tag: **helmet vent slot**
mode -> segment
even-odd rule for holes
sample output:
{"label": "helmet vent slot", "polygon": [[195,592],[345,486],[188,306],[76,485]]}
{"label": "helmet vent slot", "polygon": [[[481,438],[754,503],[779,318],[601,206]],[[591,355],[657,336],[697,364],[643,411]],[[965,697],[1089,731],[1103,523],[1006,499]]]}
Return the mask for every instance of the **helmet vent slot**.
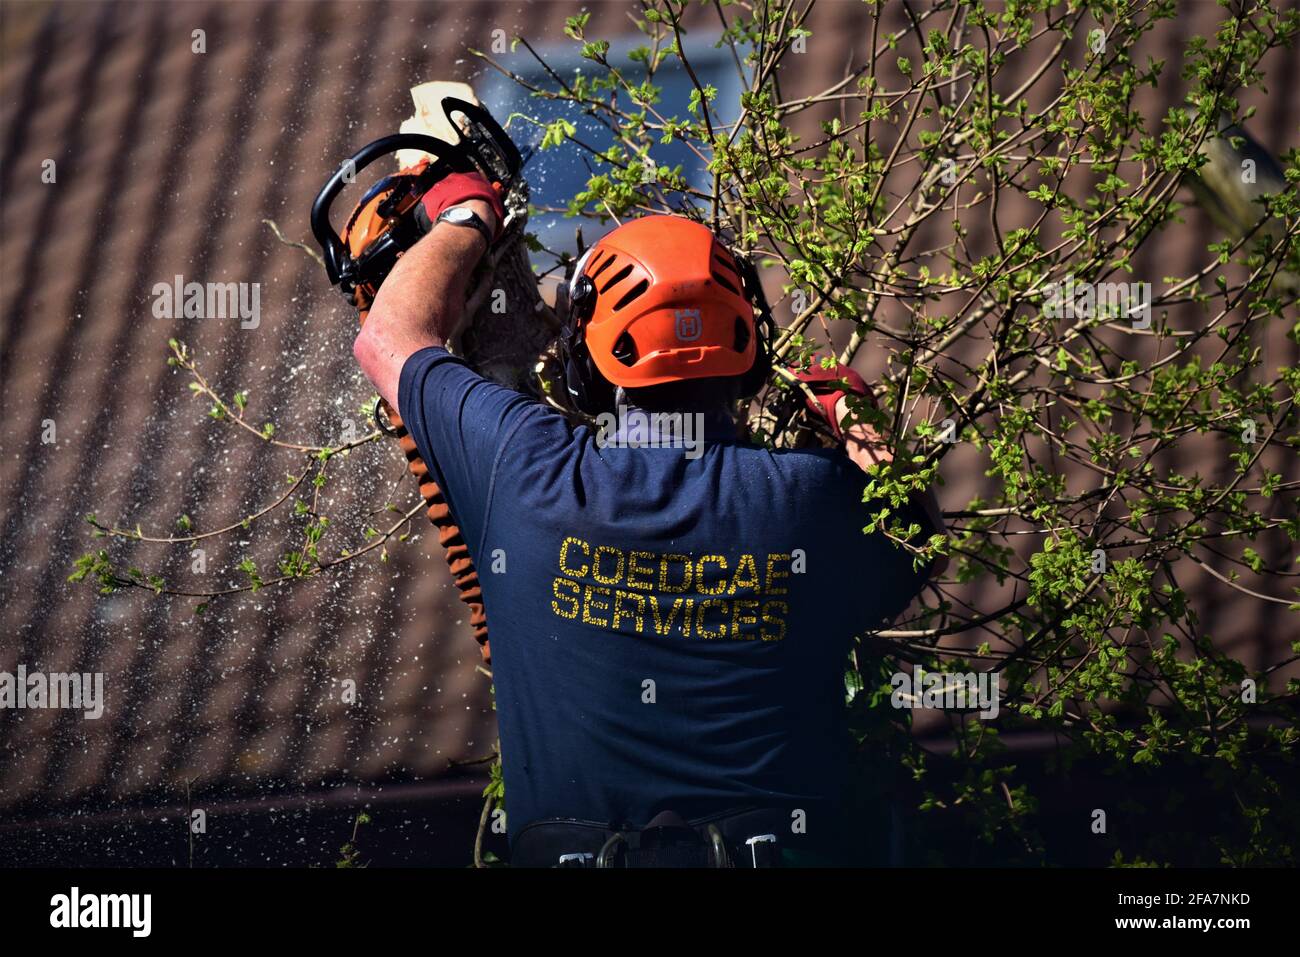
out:
{"label": "helmet vent slot", "polygon": [[720,285],[729,291],[734,294],[739,295],[740,291],[735,282],[722,274],[716,267],[712,272],[712,278]]}
{"label": "helmet vent slot", "polygon": [[649,288],[649,283],[647,279],[643,279],[630,289],[614,304],[613,309],[615,312],[626,306],[644,293]]}
{"label": "helmet vent slot", "polygon": [[617,339],[612,350],[612,354],[615,359],[626,366],[631,366],[637,361],[637,355],[635,343],[630,334],[625,332]]}
{"label": "helmet vent slot", "polygon": [[628,277],[632,271],[632,264],[629,263],[619,270],[600,286],[600,293],[606,293],[610,288]]}
{"label": "helmet vent slot", "polygon": [[737,353],[743,353],[748,346],[751,338],[750,330],[742,318],[737,315],[734,326],[735,332],[734,348]]}
{"label": "helmet vent slot", "polygon": [[[611,264],[617,257],[612,254],[604,259],[589,275],[593,280]],[[601,254],[601,250],[596,250],[593,254],[593,264]]]}

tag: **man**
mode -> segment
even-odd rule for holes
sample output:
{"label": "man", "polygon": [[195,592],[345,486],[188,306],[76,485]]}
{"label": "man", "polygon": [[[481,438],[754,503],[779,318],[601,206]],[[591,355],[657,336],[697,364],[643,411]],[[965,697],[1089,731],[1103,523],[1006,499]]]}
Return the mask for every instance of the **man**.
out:
{"label": "man", "polygon": [[[494,190],[480,176],[456,174],[432,189],[423,202],[432,230],[399,260],[381,288],[353,352],[382,397],[396,406],[443,492],[477,563],[489,621],[512,859],[518,865],[736,864],[750,867],[779,858],[833,862],[847,840],[840,799],[848,754],[842,725],[844,668],[852,637],[897,615],[924,584],[909,555],[879,535],[865,536],[864,475],[841,450],[770,451],[738,441],[729,408],[764,377],[765,347],[741,263],[703,226],[678,217],[646,217],[613,230],[585,256],[564,296],[571,391],[588,410],[643,412],[659,428],[698,421],[702,442],[677,442],[687,432],[636,436],[575,425],[545,405],[483,379],[445,349],[463,321],[467,279],[500,230],[503,208]],[[811,378],[835,434],[846,410],[839,371]],[[848,439],[860,464],[882,456],[866,427],[854,426]]]}

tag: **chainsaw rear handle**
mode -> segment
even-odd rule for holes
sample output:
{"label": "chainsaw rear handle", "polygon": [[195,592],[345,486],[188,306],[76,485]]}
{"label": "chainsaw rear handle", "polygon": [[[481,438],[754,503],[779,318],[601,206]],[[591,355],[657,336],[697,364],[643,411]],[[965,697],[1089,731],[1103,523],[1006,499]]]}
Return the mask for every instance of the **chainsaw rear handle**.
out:
{"label": "chainsaw rear handle", "polygon": [[342,239],[330,223],[330,214],[333,203],[345,186],[354,182],[358,174],[377,159],[403,149],[419,150],[433,155],[438,162],[445,162],[451,172],[473,172],[475,166],[463,149],[426,134],[400,133],[384,137],[365,146],[343,163],[324,185],[314,201],[311,212],[312,232],[322,249],[327,276],[332,284],[348,286],[354,282],[356,265]]}

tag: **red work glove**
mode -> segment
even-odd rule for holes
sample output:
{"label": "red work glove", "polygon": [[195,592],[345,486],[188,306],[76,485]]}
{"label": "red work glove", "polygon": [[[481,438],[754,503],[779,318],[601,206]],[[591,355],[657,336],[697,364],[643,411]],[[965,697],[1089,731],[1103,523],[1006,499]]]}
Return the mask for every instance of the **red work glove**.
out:
{"label": "red work glove", "polygon": [[836,439],[844,439],[836,409],[840,400],[848,394],[870,397],[871,395],[865,382],[857,372],[845,365],[839,364],[833,369],[822,368],[819,357],[814,357],[812,368],[806,371],[789,370],[799,379],[808,385],[816,398],[807,400],[807,406],[812,413],[820,416],[828,422]]}
{"label": "red work glove", "polygon": [[451,173],[438,182],[425,193],[421,200],[430,224],[437,222],[437,218],[445,209],[472,200],[481,200],[491,206],[495,217],[494,238],[500,238],[506,213],[499,186],[491,183],[479,172],[467,173]]}

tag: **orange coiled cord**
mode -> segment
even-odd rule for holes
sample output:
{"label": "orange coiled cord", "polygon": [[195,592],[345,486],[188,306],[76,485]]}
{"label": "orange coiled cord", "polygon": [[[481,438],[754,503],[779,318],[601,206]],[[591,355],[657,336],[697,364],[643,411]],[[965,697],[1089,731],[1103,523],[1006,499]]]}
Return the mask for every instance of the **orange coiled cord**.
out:
{"label": "orange coiled cord", "polygon": [[[427,505],[427,516],[438,532],[439,542],[459,593],[459,598],[470,608],[470,625],[485,664],[491,663],[487,624],[478,574],[461,531],[454,520],[442,491],[431,475],[427,465],[420,456],[415,443],[398,414],[386,401],[381,401],[383,410],[408,462],[408,469],[417,478],[420,493]],[[356,296],[360,320],[363,324],[368,313],[369,298],[358,288]]]}

